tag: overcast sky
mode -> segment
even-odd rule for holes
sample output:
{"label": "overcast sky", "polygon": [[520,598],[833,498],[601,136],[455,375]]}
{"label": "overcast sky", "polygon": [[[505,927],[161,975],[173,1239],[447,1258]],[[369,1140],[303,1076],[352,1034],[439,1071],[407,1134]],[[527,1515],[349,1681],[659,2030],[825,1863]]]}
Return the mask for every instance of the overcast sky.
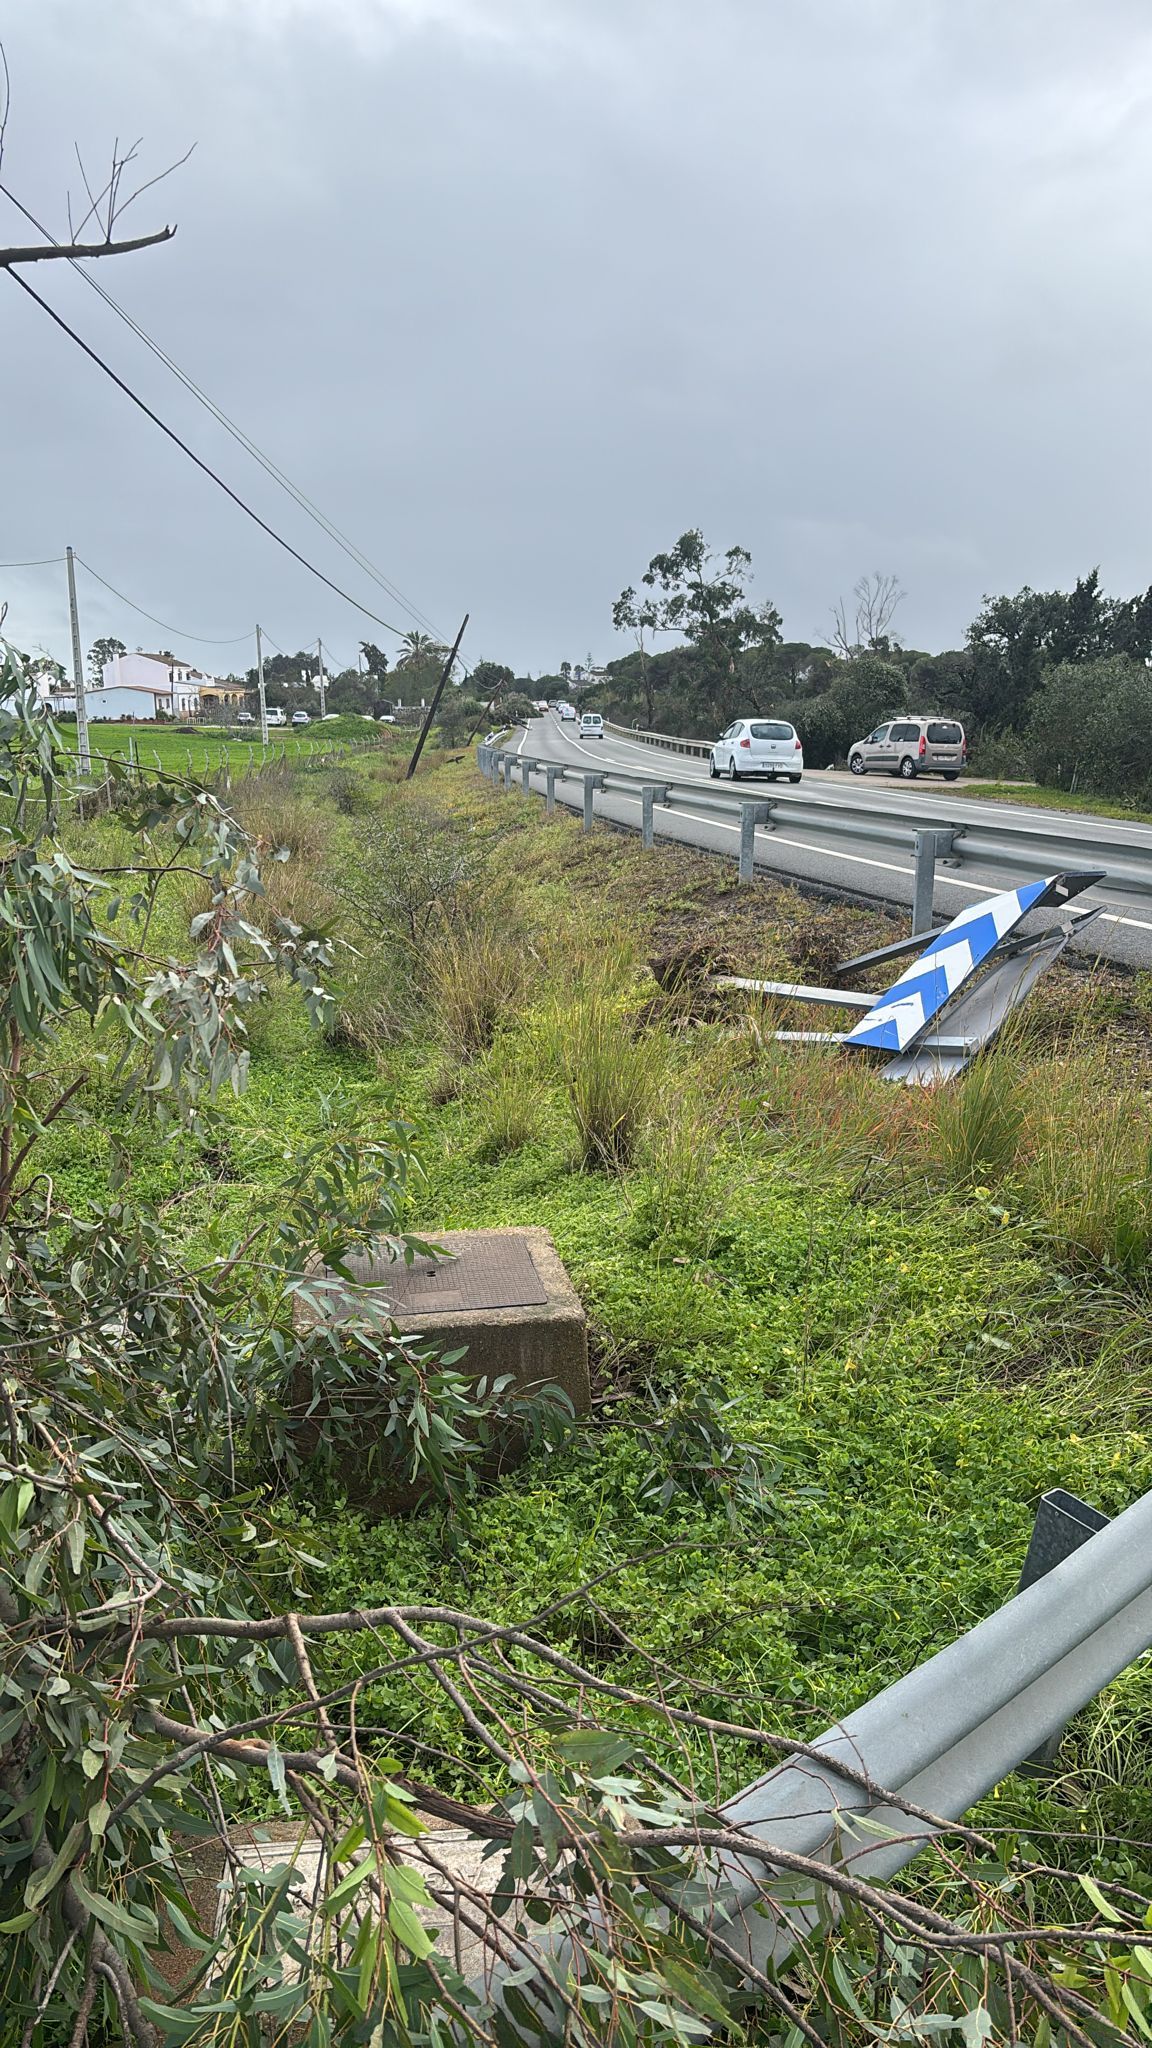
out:
{"label": "overcast sky", "polygon": [[[73,144],[95,168],[118,136],[142,135],[144,176],[196,143],[193,159],[127,216],[125,232],[178,221],[172,245],[95,266],[101,281],[446,637],[471,612],[465,651],[534,671],[627,651],[610,630],[611,600],[688,525],[753,552],[756,594],[778,603],[790,638],[821,638],[835,598],[871,569],[895,572],[909,593],[898,622],[909,645],[955,645],[984,592],[1063,585],[1097,562],[1109,587],[1125,595],[1151,582],[1152,14],[1140,0],[592,0],[10,0],[0,17],[13,88],[2,178],[58,234],[80,186]],[[168,628],[161,632],[81,575],[82,633],[171,646],[213,667],[247,666],[252,652],[192,640],[246,634],[257,617],[282,648],[322,636],[342,663],[362,637],[393,641],[290,561],[159,435],[10,281],[0,277],[0,562],[61,554],[65,543]],[[403,629],[413,620],[303,516],[64,264],[23,274],[269,521],[371,610]],[[11,637],[67,656],[63,570],[0,571]],[[0,242],[25,241],[28,228],[0,197]]]}

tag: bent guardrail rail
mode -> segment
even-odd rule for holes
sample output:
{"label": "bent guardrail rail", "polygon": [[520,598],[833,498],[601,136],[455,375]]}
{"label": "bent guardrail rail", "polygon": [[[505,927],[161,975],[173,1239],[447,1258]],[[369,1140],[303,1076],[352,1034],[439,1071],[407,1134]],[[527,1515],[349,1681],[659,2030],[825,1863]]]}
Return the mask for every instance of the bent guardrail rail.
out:
{"label": "bent guardrail rail", "polygon": [[938,860],[957,867],[974,866],[1018,878],[1086,866],[1103,868],[1112,891],[1142,899],[1152,898],[1152,834],[1147,847],[1106,837],[1085,820],[1074,829],[1056,819],[1021,822],[1000,816],[977,820],[950,811],[946,798],[933,799],[933,819],[915,823],[886,815],[848,793],[784,792],[771,785],[746,791],[609,766],[594,771],[539,755],[525,756],[482,747],[477,758],[482,772],[509,785],[514,763],[520,766],[522,787],[532,789],[534,777],[545,777],[547,810],[554,809],[558,784],[576,785],[590,830],[589,788],[623,796],[639,804],[645,845],[653,844],[656,808],[715,815],[741,827],[740,879],[752,879],[756,831],[794,830],[820,842],[833,853],[837,839],[851,839],[901,851],[915,858],[914,929],[926,929],[931,917],[932,883]]}
{"label": "bent guardrail rail", "polygon": [[[1059,1489],[1043,1497],[1018,1592],[1002,1607],[719,1808],[720,1824],[747,1837],[747,1849],[725,1849],[701,1858],[701,1873],[712,1899],[711,1918],[727,1945],[758,1972],[782,1964],[821,1912],[819,1876],[794,1874],[797,1857],[883,1884],[1013,1771],[1046,1752],[1069,1720],[1122,1671],[1152,1648],[1152,1492],[1111,1521]],[[555,1925],[532,1933],[539,1968],[529,1985],[522,1954],[514,1977],[541,2017],[561,2016],[555,1984],[581,1972],[580,1953],[568,1934]],[[490,2002],[502,2002],[508,1968],[496,1962],[475,1989]]]}

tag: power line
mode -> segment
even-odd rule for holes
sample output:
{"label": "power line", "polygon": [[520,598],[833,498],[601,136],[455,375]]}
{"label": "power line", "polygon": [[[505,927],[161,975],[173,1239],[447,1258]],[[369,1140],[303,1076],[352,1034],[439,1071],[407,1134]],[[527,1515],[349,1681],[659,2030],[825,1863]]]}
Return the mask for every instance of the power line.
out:
{"label": "power line", "polygon": [[0,571],[18,569],[36,566],[61,565],[64,561],[65,557],[45,558],[34,561],[26,561],[7,563],[0,563]]}
{"label": "power line", "polygon": [[[70,265],[212,416],[293,499],[365,573],[394,599],[412,618],[441,638],[437,628],[367,557],[227,414],[105,288],[96,275],[75,258],[69,258]],[[58,242],[2,181],[0,190],[50,244],[60,246]]]}
{"label": "power line", "polygon": [[189,640],[202,644],[221,646],[233,646],[247,642],[252,636],[252,631],[230,638],[215,638],[199,635],[176,628],[147,611],[114,587],[77,553],[74,557],[89,574],[116,598],[143,617],[180,639]]}
{"label": "power line", "polygon": [[140,411],[147,417],[264,532],[311,574],[359,613],[400,638],[405,637],[401,630],[366,607],[339,586],[272,527],[197,454],[26,281],[15,268],[9,268],[7,274],[24,293],[35,301],[48,316],[109,378]]}

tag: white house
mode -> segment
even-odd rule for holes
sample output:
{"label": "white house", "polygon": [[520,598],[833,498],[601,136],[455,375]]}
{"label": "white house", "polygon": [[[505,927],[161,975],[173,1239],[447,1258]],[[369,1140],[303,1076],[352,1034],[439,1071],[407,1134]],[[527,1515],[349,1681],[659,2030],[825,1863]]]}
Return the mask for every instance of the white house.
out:
{"label": "white house", "polygon": [[[101,686],[85,688],[86,713],[91,720],[143,720],[172,719],[185,722],[226,703],[243,702],[243,687],[224,684],[175,657],[141,651],[116,655],[104,665]],[[50,701],[56,712],[75,712],[75,693],[72,685],[62,684],[52,691]]]}

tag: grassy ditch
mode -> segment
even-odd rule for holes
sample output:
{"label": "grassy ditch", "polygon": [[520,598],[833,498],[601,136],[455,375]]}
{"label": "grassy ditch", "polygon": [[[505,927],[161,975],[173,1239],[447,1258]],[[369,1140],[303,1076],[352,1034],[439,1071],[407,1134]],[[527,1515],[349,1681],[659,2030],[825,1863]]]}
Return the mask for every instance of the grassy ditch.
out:
{"label": "grassy ditch", "polygon": [[[538,1223],[550,1229],[593,1319],[596,1391],[592,1421],[497,1485],[454,1505],[372,1522],[305,1482],[285,1510],[318,1556],[316,1598],[331,1609],[402,1599],[458,1601],[499,1620],[547,1614],[550,1639],[636,1691],[808,1736],[956,1636],[1012,1593],[1038,1493],[1060,1483],[1114,1513],[1152,1484],[1148,1291],[1152,1278],[1152,1006],[1146,984],[1109,970],[1056,969],[1009,1040],[950,1090],[889,1089],[859,1060],[772,1041],[777,1012],[710,993],[707,968],[821,979],[838,959],[894,934],[882,914],[814,904],[777,882],[736,889],[731,866],[692,850],[593,834],[442,759],[408,790],[385,759],[326,774],[257,776],[234,796],[266,848],[291,855],[268,866],[270,901],[341,941],[338,1015],[326,1041],[311,1040],[287,1001],[273,1001],[257,1027],[249,1093],[223,1105],[211,1147],[185,1133],[134,1137],[126,1171],[165,1203],[175,1229],[208,1258],[240,1237],[253,1201],[274,1192],[290,1145],[355,1110],[367,1129],[398,1114],[417,1126],[423,1178],[408,1197],[412,1228]],[[1151,1682],[1138,1665],[1081,1718],[1046,1777],[1015,1780],[987,1805],[987,1825],[1091,1838],[1098,1864],[1146,1883],[1152,1827]],[[367,1686],[362,1718],[450,1789],[493,1794],[490,1760],[451,1744],[452,1716],[432,1688]],[[98,1124],[45,1138],[43,1164],[74,1203],[107,1185],[115,1134]],[[726,1792],[747,1776],[747,1756],[700,1738],[688,1767]],[[196,905],[172,885],[157,937],[175,948]],[[94,861],[119,830],[113,817],[79,828],[77,855]],[[331,1652],[333,1684],[363,1655],[363,1645]],[[595,1595],[564,1606],[574,1588],[602,1573]]]}

